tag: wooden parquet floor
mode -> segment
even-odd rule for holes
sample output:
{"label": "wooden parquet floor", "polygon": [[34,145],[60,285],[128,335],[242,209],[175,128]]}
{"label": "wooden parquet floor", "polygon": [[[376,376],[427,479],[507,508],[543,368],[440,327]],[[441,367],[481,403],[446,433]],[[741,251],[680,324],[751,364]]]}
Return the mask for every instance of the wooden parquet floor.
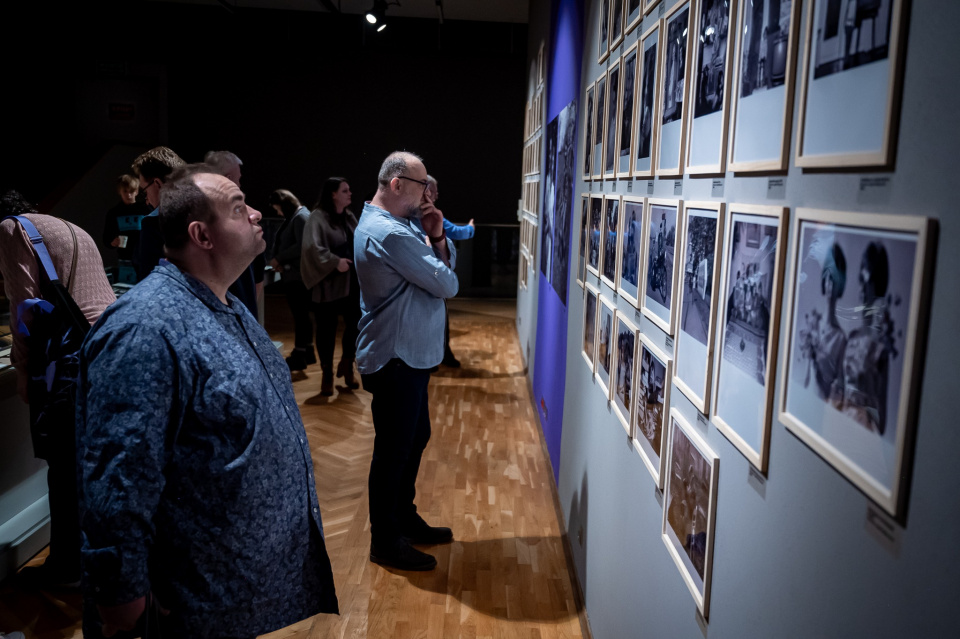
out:
{"label": "wooden parquet floor", "polygon": [[[438,569],[424,573],[396,571],[370,562],[367,478],[374,436],[368,392],[340,389],[331,399],[319,396],[320,372],[316,364],[294,378],[294,386],[311,446],[327,544],[340,604],[340,616],[320,615],[265,636],[271,639],[357,638],[426,639],[452,638],[543,639],[580,637],[583,614],[571,580],[555,507],[551,473],[533,413],[514,326],[514,303],[460,300],[450,303],[452,348],[464,365],[459,369],[441,368],[430,381],[432,437],[424,455],[418,480],[418,509],[428,522],[453,528],[455,542],[423,549],[437,556]],[[37,639],[80,637],[77,596],[20,592],[7,584],[0,588],[0,630],[20,630]],[[273,337],[292,344],[292,327],[282,298],[270,298],[267,324]]]}

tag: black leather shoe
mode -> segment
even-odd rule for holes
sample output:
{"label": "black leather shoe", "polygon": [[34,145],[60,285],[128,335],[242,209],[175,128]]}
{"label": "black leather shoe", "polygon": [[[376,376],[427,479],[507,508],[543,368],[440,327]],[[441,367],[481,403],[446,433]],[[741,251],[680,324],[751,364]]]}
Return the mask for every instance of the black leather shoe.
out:
{"label": "black leather shoe", "polygon": [[453,540],[452,530],[447,527],[436,527],[428,525],[418,514],[415,521],[404,528],[403,533],[404,537],[412,544],[439,544],[448,543]]}
{"label": "black leather shoe", "polygon": [[437,562],[433,556],[413,548],[407,541],[401,539],[388,549],[379,548],[371,544],[370,558],[372,562],[396,568],[401,570],[416,571],[428,571],[436,568]]}

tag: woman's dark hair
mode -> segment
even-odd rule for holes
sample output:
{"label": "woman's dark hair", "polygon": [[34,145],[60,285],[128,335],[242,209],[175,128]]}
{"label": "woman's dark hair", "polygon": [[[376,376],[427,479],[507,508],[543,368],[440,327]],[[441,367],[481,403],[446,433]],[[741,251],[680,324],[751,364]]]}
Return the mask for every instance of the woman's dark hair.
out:
{"label": "woman's dark hair", "polygon": [[271,206],[278,205],[284,217],[288,219],[294,215],[301,206],[300,202],[293,193],[285,189],[279,189],[270,194],[268,202]]}
{"label": "woman's dark hair", "polygon": [[861,264],[861,268],[865,268],[870,274],[870,281],[872,285],[874,294],[877,298],[881,298],[886,295],[887,290],[889,283],[889,262],[886,250],[883,245],[877,242],[871,242],[867,247],[863,256]]}
{"label": "woman's dark hair", "polygon": [[4,192],[0,198],[0,217],[4,217],[14,215],[20,215],[36,213],[36,208],[21,194],[17,190],[9,189]]}
{"label": "woman's dark hair", "polygon": [[831,278],[833,285],[833,295],[837,300],[842,296],[845,288],[846,280],[846,266],[845,257],[842,249],[837,243],[833,243],[828,252],[825,258],[822,266],[821,279],[821,294],[825,294],[825,282],[827,278]]}
{"label": "woman's dark hair", "polygon": [[333,193],[337,191],[342,183],[346,182],[346,179],[341,177],[330,177],[325,180],[319,196],[314,208],[318,208],[329,213],[336,213],[335,207],[333,201]]}

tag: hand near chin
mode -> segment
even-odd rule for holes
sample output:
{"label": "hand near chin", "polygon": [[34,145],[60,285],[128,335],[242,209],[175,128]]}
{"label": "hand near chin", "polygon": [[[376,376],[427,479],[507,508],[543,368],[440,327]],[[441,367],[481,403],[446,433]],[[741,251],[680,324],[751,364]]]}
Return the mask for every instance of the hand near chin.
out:
{"label": "hand near chin", "polygon": [[426,234],[430,237],[439,237],[443,232],[443,213],[433,205],[432,202],[427,201],[421,204],[421,223]]}

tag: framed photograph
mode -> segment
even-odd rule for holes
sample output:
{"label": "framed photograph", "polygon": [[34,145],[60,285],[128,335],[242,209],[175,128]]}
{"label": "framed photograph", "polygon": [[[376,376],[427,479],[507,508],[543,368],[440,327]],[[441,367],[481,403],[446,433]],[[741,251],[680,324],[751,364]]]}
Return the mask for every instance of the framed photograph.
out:
{"label": "framed photograph", "polygon": [[593,161],[592,154],[594,145],[593,142],[593,134],[595,111],[595,83],[587,87],[584,102],[586,108],[584,116],[583,172],[582,177],[584,181],[588,181],[592,180]]}
{"label": "framed photograph", "polygon": [[665,41],[665,48],[660,67],[661,98],[660,125],[656,171],[657,176],[678,176],[684,174],[684,151],[686,147],[687,116],[687,87],[689,83],[691,15],[691,1],[676,4],[664,17]]}
{"label": "framed photograph", "polygon": [[795,161],[801,167],[856,167],[893,166],[900,106],[906,23],[905,0],[809,0],[808,7]]}
{"label": "framed photograph", "polygon": [[634,43],[621,58],[621,75],[620,132],[618,138],[619,142],[617,152],[617,169],[616,178],[630,178],[632,169],[632,142],[634,126],[636,78],[638,57],[638,43]]}
{"label": "framed photograph", "polygon": [[603,172],[604,126],[606,118],[606,107],[607,97],[606,93],[607,81],[607,76],[604,72],[598,79],[596,83],[596,93],[595,98],[596,102],[594,122],[594,131],[593,140],[594,148],[592,153],[593,159],[593,180],[599,180],[603,179]]}
{"label": "framed photograph", "polygon": [[642,10],[645,15],[649,13],[653,8],[657,6],[660,0],[642,0],[643,6]]}
{"label": "framed photograph", "polygon": [[611,38],[610,49],[611,51],[617,47],[624,40],[624,0],[610,0],[611,9],[610,24]]}
{"label": "framed photograph", "polygon": [[638,328],[621,313],[617,313],[616,320],[616,339],[614,377],[614,381],[612,390],[614,410],[628,436],[632,437],[632,415],[631,410],[634,404],[633,393],[637,339]]}
{"label": "framed photograph", "polygon": [[639,308],[639,290],[640,272],[642,268],[642,250],[644,234],[643,216],[644,210],[644,198],[635,196],[623,196],[621,201],[619,241],[621,245],[619,249],[620,258],[619,273],[616,290],[622,298],[628,301],[635,307]]}
{"label": "framed photograph", "polygon": [[925,349],[928,307],[933,275],[934,220],[922,217],[825,211],[800,208],[796,211],[790,234],[794,258],[788,289],[787,333],[781,375],[780,422],[893,517],[902,520],[905,511],[917,409],[920,397],[919,381]]}
{"label": "framed photograph", "polygon": [[586,283],[584,290],[585,292],[584,303],[582,355],[592,374],[595,370],[596,366],[596,332],[598,301],[599,293],[598,289],[589,283]]}
{"label": "framed photograph", "polygon": [[604,226],[603,221],[604,216],[603,203],[604,197],[598,194],[590,195],[589,232],[587,240],[587,258],[586,270],[596,276],[599,276],[600,263],[602,252],[602,247]]}
{"label": "framed photograph", "polygon": [[637,101],[635,120],[638,124],[634,142],[634,169],[633,174],[638,177],[653,176],[655,172],[653,161],[654,152],[657,147],[660,120],[659,113],[660,106],[659,61],[660,53],[663,49],[662,34],[662,20],[658,20],[640,37],[639,52],[640,59],[636,93],[640,97]]}
{"label": "framed photograph", "polygon": [[799,0],[780,0],[757,2],[743,1],[738,5],[737,52],[734,62],[736,71],[731,98],[731,136],[728,167],[735,172],[787,171],[794,99],[795,73],[801,4]]}
{"label": "framed photograph", "polygon": [[642,21],[644,13],[642,9],[643,0],[627,0],[626,5],[626,11],[625,20],[626,24],[625,33],[628,34],[632,32]]}
{"label": "framed photograph", "polygon": [[587,247],[589,211],[590,205],[590,193],[581,193],[581,199],[580,234],[580,240],[578,258],[577,283],[582,288],[586,279]]}
{"label": "framed photograph", "polygon": [[609,22],[610,16],[610,6],[611,0],[601,0],[600,5],[600,12],[598,28],[598,63],[603,63],[609,55],[610,51],[610,26]]}
{"label": "framed photograph", "polygon": [[708,413],[712,376],[712,362],[717,301],[716,291],[719,283],[721,246],[723,235],[723,202],[689,202],[684,205],[683,222],[683,240],[681,251],[680,319],[675,346],[675,362],[674,385],[703,413]]}
{"label": "framed photograph", "polygon": [[618,150],[619,103],[621,68],[619,59],[609,67],[607,74],[607,103],[605,111],[606,117],[604,136],[604,154],[603,175],[604,179],[612,179],[616,177]]}
{"label": "framed photograph", "polygon": [[787,210],[782,207],[730,204],[727,210],[718,316],[719,337],[715,393],[712,406],[713,423],[752,464],[764,474],[767,470],[770,425],[772,418],[776,360],[779,343],[780,305],[784,254],[783,243]]}
{"label": "framed photograph", "polygon": [[688,146],[686,157],[687,172],[691,174],[723,174],[725,167],[727,144],[727,126],[730,78],[732,71],[732,43],[730,39],[731,18],[735,18],[736,0],[701,0],[698,4],[693,41],[694,51],[692,58],[695,62],[691,79],[692,83],[690,98],[692,111],[689,123]]}
{"label": "framed photograph", "polygon": [[634,446],[654,480],[657,487],[663,489],[667,455],[665,449],[668,410],[670,406],[670,396],[673,360],[650,340],[648,336],[640,333],[637,359],[639,363],[637,371],[634,440]]}
{"label": "framed photograph", "polygon": [[617,272],[620,196],[607,194],[604,198],[604,228],[600,276],[602,281],[609,285],[615,292],[617,289]]}
{"label": "framed photograph", "polygon": [[645,216],[644,251],[643,296],[641,300],[641,312],[663,331],[672,336],[674,332],[676,316],[676,277],[679,270],[680,251],[677,250],[680,237],[680,227],[683,204],[681,200],[647,198]]}
{"label": "framed photograph", "polygon": [[676,408],[671,408],[670,415],[668,472],[664,491],[665,501],[662,528],[662,537],[703,617],[708,618],[715,526],[719,464],[719,458],[709,447],[706,442],[687,422]]}
{"label": "framed photograph", "polygon": [[614,346],[613,335],[616,311],[613,303],[600,294],[598,307],[596,357],[595,378],[609,401],[610,396],[611,378]]}

